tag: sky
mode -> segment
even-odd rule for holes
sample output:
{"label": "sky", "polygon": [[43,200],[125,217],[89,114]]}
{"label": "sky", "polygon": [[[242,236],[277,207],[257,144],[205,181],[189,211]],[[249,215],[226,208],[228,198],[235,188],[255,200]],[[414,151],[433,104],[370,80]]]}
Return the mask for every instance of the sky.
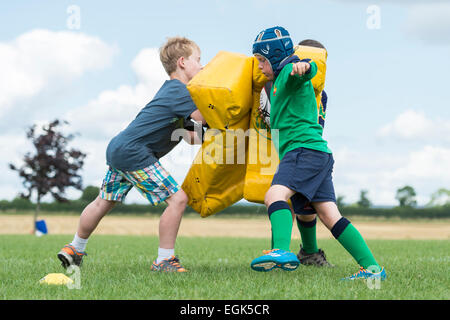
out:
{"label": "sky", "polygon": [[[128,125],[168,78],[159,62],[158,49],[170,36],[185,36],[195,41],[201,49],[202,65],[206,64],[221,50],[251,55],[251,45],[257,34],[265,28],[280,25],[289,31],[294,42],[309,38],[318,40],[327,47],[328,54],[325,90],[329,96],[324,134],[335,159],[333,177],[336,194],[344,197],[345,204],[357,202],[361,190],[366,190],[373,205],[387,206],[396,205],[395,192],[399,188],[410,184],[416,191],[418,205],[427,205],[432,194],[440,188],[450,188],[450,110],[449,106],[450,36],[450,1],[416,0],[379,0],[253,1],[216,0],[202,1],[86,1],[82,0],[60,1],[31,0],[2,2],[0,6],[0,165],[2,172],[0,183],[0,199],[11,200],[24,190],[19,176],[7,166],[10,162],[20,166],[24,154],[33,150],[26,138],[25,129],[34,124],[41,125],[57,118],[69,121],[68,132],[78,134],[70,145],[88,154],[82,171],[83,185],[100,186],[106,170],[105,150],[110,140]],[[199,147],[181,142],[173,151],[160,160],[181,185]],[[146,203],[145,199],[135,191],[128,193],[126,203]],[[82,192],[69,189],[66,195],[72,199],[78,198]]]}

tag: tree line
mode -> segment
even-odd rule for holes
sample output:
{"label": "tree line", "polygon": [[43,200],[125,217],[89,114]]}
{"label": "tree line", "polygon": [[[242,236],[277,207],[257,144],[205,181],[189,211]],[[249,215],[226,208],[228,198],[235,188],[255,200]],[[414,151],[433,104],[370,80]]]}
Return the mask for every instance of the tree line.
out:
{"label": "tree line", "polygon": [[[418,206],[416,198],[417,195],[415,190],[411,185],[406,185],[402,187],[397,189],[395,198],[398,202],[398,207],[403,208],[408,208],[412,209]],[[444,188],[440,188],[432,194],[429,201],[424,207],[441,207],[450,206],[450,190]],[[365,208],[369,208],[373,207],[372,201],[368,197],[368,190],[360,190],[359,200],[353,204],[347,204],[344,202],[345,196],[337,196],[337,204],[340,208],[348,206],[355,207]]]}

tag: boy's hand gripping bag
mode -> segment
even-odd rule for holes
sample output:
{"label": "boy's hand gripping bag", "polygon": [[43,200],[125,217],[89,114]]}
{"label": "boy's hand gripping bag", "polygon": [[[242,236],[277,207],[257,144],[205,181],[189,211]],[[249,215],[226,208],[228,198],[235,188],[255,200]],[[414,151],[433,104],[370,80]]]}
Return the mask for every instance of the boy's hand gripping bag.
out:
{"label": "boy's hand gripping bag", "polygon": [[188,194],[189,200],[188,204],[204,218],[226,208],[236,202],[242,199],[246,166],[245,162],[248,144],[246,134],[248,128],[253,99],[252,92],[252,77],[253,59],[243,55],[221,51],[190,81],[187,87],[195,104],[211,128],[206,131],[205,140],[194,161],[182,185],[182,189]]}

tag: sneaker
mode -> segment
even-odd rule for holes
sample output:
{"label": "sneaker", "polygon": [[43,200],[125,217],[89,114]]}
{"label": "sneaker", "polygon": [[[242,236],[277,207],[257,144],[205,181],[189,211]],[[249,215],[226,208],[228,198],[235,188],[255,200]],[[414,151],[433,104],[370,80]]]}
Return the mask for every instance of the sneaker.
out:
{"label": "sneaker", "polygon": [[157,265],[156,260],[153,262],[150,269],[153,271],[170,272],[187,272],[187,270],[183,267],[181,265],[177,256],[170,256],[172,257],[163,260],[158,264]]}
{"label": "sneaker", "polygon": [[297,256],[299,260],[302,265],[312,265],[321,267],[325,266],[326,267],[334,267],[334,265],[328,262],[325,255],[324,251],[320,248],[318,252],[310,254],[306,253],[302,246],[300,244],[300,250],[297,255]]}
{"label": "sneaker", "polygon": [[291,271],[295,270],[299,266],[300,262],[296,255],[291,252],[279,249],[273,249],[271,250],[263,251],[264,255],[259,257],[255,259],[251,262],[251,268],[256,271],[260,271],[265,272],[270,271],[275,268],[280,268],[287,271]]}
{"label": "sneaker", "polygon": [[348,277],[340,279],[343,280],[349,280],[366,279],[370,279],[368,278],[374,279],[378,279],[385,280],[386,278],[386,273],[384,267],[381,268],[381,271],[375,273],[361,267],[359,271]]}
{"label": "sneaker", "polygon": [[67,268],[72,265],[76,266],[81,267],[82,263],[82,260],[84,256],[88,256],[86,252],[81,252],[76,250],[74,246],[73,246],[69,244],[65,246],[64,246],[57,255],[58,259],[60,260],[63,267]]}

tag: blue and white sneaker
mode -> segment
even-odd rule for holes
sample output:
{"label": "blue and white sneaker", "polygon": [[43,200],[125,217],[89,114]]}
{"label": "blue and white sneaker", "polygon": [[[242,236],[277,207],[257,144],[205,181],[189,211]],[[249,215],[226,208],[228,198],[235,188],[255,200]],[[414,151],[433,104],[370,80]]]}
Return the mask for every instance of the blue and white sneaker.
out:
{"label": "blue and white sneaker", "polygon": [[251,262],[251,268],[256,271],[265,272],[270,271],[275,268],[280,268],[287,271],[292,271],[298,268],[300,264],[299,260],[295,254],[291,252],[279,249],[272,249],[263,251],[264,255],[259,257],[255,259]]}
{"label": "blue and white sneaker", "polygon": [[383,266],[379,272],[373,272],[368,270],[361,267],[359,271],[348,277],[340,279],[343,280],[348,280],[367,279],[376,279],[385,280],[386,278],[386,273],[384,268]]}

